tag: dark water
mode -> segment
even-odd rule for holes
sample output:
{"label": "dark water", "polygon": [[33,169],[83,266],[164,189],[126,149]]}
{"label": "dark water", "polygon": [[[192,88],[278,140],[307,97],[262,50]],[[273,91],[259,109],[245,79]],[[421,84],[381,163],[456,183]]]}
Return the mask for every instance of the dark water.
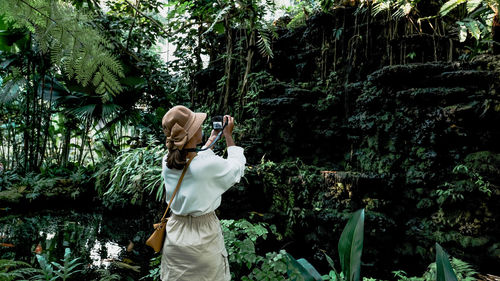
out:
{"label": "dark water", "polygon": [[7,210],[0,210],[0,259],[13,259],[27,262],[38,268],[35,252],[40,252],[51,261],[60,261],[64,255],[65,248],[70,248],[73,258],[80,257],[83,264],[78,268],[84,271],[72,279],[77,280],[99,280],[96,270],[104,269],[122,276],[122,280],[137,280],[148,274],[150,259],[155,256],[152,250],[144,244],[145,239],[152,233],[151,223],[154,218],[149,215],[138,212],[118,212],[112,213],[83,211],[79,212],[62,210],[45,210],[38,212],[22,213],[18,211],[14,213]]}

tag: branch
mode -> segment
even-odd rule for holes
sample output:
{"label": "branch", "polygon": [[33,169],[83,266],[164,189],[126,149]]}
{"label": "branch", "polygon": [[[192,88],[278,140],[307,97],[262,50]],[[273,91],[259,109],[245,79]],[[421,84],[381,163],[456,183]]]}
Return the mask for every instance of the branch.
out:
{"label": "branch", "polygon": [[127,0],[125,1],[124,1],[129,7],[133,8],[136,12],[137,13],[153,22],[156,26],[157,26],[162,30],[163,30],[165,34],[168,34],[168,32],[164,29],[163,24],[162,24],[156,20],[146,15],[136,7]]}
{"label": "branch", "polygon": [[[137,9],[135,15],[134,13],[134,18],[129,30],[128,38],[127,39],[126,48],[128,51],[131,38],[132,32],[136,22],[137,16]],[[136,0],[136,6],[139,7],[140,1],[141,0]],[[128,1],[127,2],[128,4]]]}

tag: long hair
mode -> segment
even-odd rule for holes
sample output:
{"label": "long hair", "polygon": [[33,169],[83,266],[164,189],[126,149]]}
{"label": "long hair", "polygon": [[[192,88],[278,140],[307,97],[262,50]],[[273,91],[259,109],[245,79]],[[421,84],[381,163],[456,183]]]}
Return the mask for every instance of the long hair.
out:
{"label": "long hair", "polygon": [[173,149],[169,149],[168,152],[166,162],[168,168],[171,169],[176,169],[180,170],[183,169],[186,163],[187,152],[183,150]]}

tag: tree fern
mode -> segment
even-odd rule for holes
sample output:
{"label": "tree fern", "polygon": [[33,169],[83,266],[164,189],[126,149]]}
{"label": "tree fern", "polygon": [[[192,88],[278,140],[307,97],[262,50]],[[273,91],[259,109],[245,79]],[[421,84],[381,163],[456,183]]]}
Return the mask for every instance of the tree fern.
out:
{"label": "tree fern", "polygon": [[118,79],[123,76],[123,67],[116,57],[112,55],[108,49],[110,44],[97,30],[91,27],[91,18],[67,3],[56,0],[1,0],[0,5],[0,10],[4,12],[5,19],[14,23],[14,27],[25,28],[31,32],[41,52],[50,55],[51,62],[56,66],[70,79],[74,79],[84,87],[88,86],[90,81],[95,88],[97,94],[102,95],[109,94],[114,95],[121,92],[122,88]]}

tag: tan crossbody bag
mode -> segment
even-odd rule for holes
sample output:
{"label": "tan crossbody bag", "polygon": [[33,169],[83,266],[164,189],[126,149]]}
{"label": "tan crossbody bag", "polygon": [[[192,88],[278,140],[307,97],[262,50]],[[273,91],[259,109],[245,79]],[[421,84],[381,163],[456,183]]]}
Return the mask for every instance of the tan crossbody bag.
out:
{"label": "tan crossbody bag", "polygon": [[179,179],[178,183],[163,215],[159,223],[153,224],[154,231],[152,235],[147,239],[146,244],[147,245],[153,248],[153,249],[157,254],[162,248],[164,243],[166,230],[165,229],[168,219],[166,216],[173,200],[179,189],[188,167],[191,162],[194,158],[194,157],[187,162]]}

